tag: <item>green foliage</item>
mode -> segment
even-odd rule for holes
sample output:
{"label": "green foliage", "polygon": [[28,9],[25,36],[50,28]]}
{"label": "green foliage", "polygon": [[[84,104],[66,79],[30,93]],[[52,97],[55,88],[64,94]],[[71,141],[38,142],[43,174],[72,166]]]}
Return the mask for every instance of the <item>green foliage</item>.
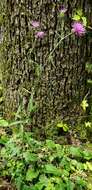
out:
{"label": "green foliage", "polygon": [[85,112],[87,110],[85,109],[89,106],[86,99],[85,98],[82,100],[81,107],[82,107]]}
{"label": "green foliage", "polygon": [[57,126],[58,128],[62,128],[66,133],[69,129],[69,126],[68,128],[67,124],[66,124],[62,122],[60,123],[58,123]]}
{"label": "green foliage", "polygon": [[46,142],[41,142],[36,140],[32,137],[32,133],[28,132],[19,132],[17,133],[13,133],[12,137],[7,139],[7,141],[3,143],[3,147],[1,149],[1,177],[5,177],[11,179],[11,182],[15,184],[16,188],[19,190],[25,190],[29,189],[34,190],[67,190],[78,190],[85,189],[85,190],[89,189],[89,190],[92,185],[92,184],[89,179],[92,173],[92,152],[80,147],[56,144],[54,141],[47,139]]}
{"label": "green foliage", "polygon": [[72,19],[76,21],[82,21],[83,24],[86,28],[87,24],[87,18],[83,15],[83,11],[79,9],[79,10],[76,11]]}
{"label": "green foliage", "polygon": [[0,119],[0,127],[7,127],[9,125],[8,121],[1,118]]}

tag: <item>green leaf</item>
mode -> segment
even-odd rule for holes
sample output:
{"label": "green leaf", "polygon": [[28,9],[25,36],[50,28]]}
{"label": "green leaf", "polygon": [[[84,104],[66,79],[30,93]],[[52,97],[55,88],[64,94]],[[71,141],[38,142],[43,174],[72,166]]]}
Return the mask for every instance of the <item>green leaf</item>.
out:
{"label": "green leaf", "polygon": [[82,9],[79,9],[75,12],[81,17],[82,17],[83,13]]}
{"label": "green leaf", "polygon": [[45,166],[45,173],[52,174],[56,175],[61,176],[62,172],[61,170],[57,168],[53,165],[52,164],[48,164],[46,165]]}
{"label": "green leaf", "polygon": [[5,145],[8,141],[9,140],[7,136],[3,136],[2,134],[2,137],[0,139],[0,144]]}
{"label": "green leaf", "polygon": [[51,181],[50,179],[49,181],[46,188],[44,189],[47,190],[55,190],[55,186],[54,185]]}
{"label": "green leaf", "polygon": [[55,190],[65,190],[66,185],[64,185],[66,184],[62,182],[64,181],[60,181],[59,185],[58,183],[57,185],[56,183]]}
{"label": "green leaf", "polygon": [[28,152],[24,152],[23,155],[24,159],[25,157],[26,162],[31,162],[29,161],[35,162],[39,159],[38,158],[36,154],[32,153],[31,153],[27,151]]}
{"label": "green leaf", "polygon": [[73,155],[73,156],[80,157],[82,156],[82,152],[80,148],[76,147],[70,147],[70,149],[69,153]]}
{"label": "green leaf", "polygon": [[40,182],[39,182],[37,183],[31,187],[31,190],[42,190],[44,186],[45,185]]}
{"label": "green leaf", "polygon": [[22,190],[30,190],[30,186],[24,185],[22,188]]}
{"label": "green leaf", "polygon": [[55,141],[50,140],[46,140],[46,143],[47,147],[52,149],[56,147],[55,143],[53,142]]}
{"label": "green leaf", "polygon": [[80,16],[76,14],[75,14],[72,19],[76,21],[80,20]]}
{"label": "green leaf", "polygon": [[74,190],[75,185],[74,184],[72,181],[68,180],[67,183],[67,190]]}
{"label": "green leaf", "polygon": [[87,26],[87,21],[86,17],[82,17],[83,25],[86,26]]}
{"label": "green leaf", "polygon": [[7,127],[9,124],[7,120],[1,119],[0,120],[0,126],[3,127]]}
{"label": "green leaf", "polygon": [[69,127],[67,126],[68,125],[62,122],[61,122],[57,124],[57,128],[63,128],[63,129],[66,133],[69,129]]}
{"label": "green leaf", "polygon": [[85,109],[89,106],[86,99],[84,98],[81,104],[81,108],[82,107],[85,112],[87,110]]}
{"label": "green leaf", "polygon": [[84,152],[83,150],[83,155],[84,159],[88,160],[92,159],[92,152],[89,152],[85,150]]}
{"label": "green leaf", "polygon": [[39,174],[39,172],[34,170],[33,168],[29,168],[27,171],[26,176],[26,180],[28,181],[32,181],[35,177],[36,179]]}

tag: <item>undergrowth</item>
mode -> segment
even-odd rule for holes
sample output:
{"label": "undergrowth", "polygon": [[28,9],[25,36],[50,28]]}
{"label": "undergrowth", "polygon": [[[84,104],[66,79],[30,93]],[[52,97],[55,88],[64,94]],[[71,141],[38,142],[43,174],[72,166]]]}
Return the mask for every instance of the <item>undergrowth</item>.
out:
{"label": "undergrowth", "polygon": [[[15,127],[13,127],[12,135],[6,134],[4,130],[2,131],[3,135],[0,142],[1,146],[1,170],[0,174],[2,179],[14,185],[14,188],[18,190],[83,190],[92,190],[92,149],[91,145],[88,147],[69,145],[60,145],[59,143],[55,143],[53,140],[47,139],[43,141],[39,141],[33,138],[33,134],[30,132],[25,132],[22,125],[18,125]],[[3,184],[2,182],[0,188],[3,189]]]}

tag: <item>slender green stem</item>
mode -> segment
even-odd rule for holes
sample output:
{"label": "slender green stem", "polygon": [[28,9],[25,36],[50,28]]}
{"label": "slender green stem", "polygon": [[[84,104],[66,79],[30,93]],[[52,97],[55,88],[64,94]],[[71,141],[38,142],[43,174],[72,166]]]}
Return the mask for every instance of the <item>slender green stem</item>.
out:
{"label": "slender green stem", "polygon": [[50,57],[56,49],[61,43],[62,41],[72,34],[72,32],[67,35],[63,37],[62,36],[59,42],[58,42],[54,48],[49,55],[49,59]]}
{"label": "slender green stem", "polygon": [[36,38],[33,44],[33,47],[31,48],[30,55],[32,53],[35,47],[37,40]]}

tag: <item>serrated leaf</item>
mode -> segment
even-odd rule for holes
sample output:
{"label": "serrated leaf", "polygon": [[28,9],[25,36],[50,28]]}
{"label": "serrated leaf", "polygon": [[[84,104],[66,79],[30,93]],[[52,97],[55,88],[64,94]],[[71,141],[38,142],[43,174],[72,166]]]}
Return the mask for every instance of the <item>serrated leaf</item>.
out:
{"label": "serrated leaf", "polygon": [[40,172],[33,170],[35,169],[29,168],[27,171],[26,175],[26,179],[27,181],[31,181],[35,178],[37,178],[37,177],[39,173]]}
{"label": "serrated leaf", "polygon": [[76,14],[75,14],[72,19],[76,21],[80,20],[80,16]]}

